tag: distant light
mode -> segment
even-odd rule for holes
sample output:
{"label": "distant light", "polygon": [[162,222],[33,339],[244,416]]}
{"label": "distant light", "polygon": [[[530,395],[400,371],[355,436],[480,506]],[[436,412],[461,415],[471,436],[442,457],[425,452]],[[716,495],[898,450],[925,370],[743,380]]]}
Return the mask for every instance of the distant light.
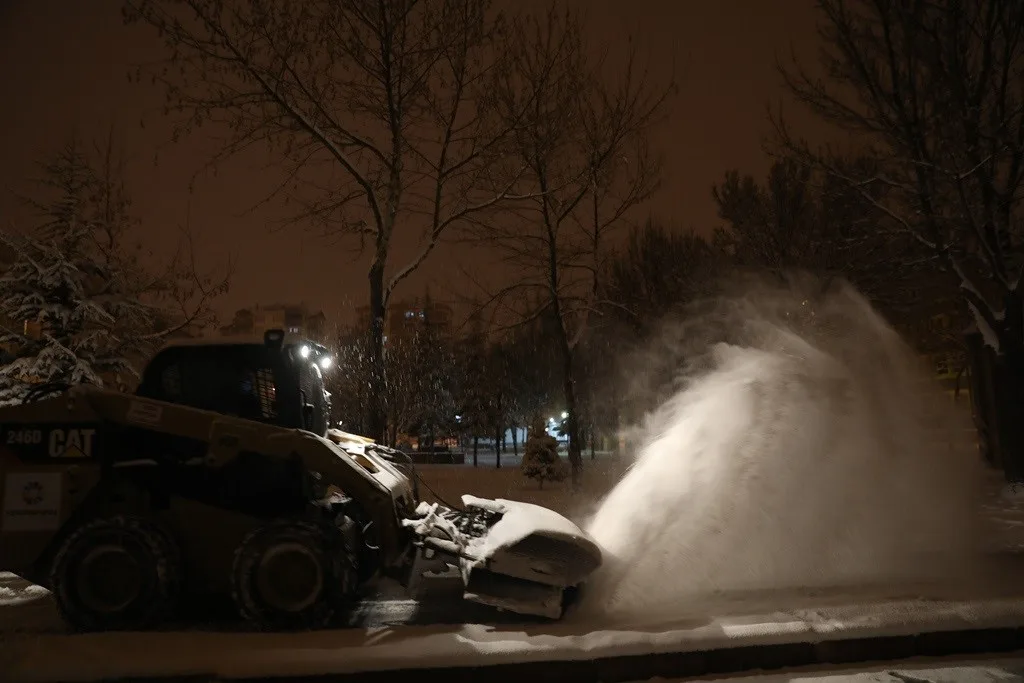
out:
{"label": "distant light", "polygon": [[453,418],[457,421],[461,421],[462,418],[461,415],[456,414]]}
{"label": "distant light", "polygon": [[303,345],[300,349],[300,354],[303,359],[308,358],[311,352],[309,347],[305,345]]}
{"label": "distant light", "polygon": [[319,362],[320,366],[324,371],[331,367],[332,363],[332,358],[329,356],[323,356]]}
{"label": "distant light", "polygon": [[561,414],[561,418],[563,419],[567,419],[568,417],[568,412],[564,411]]}
{"label": "distant light", "polygon": [[556,421],[554,417],[550,417],[549,419],[549,423],[553,423],[552,424]]}

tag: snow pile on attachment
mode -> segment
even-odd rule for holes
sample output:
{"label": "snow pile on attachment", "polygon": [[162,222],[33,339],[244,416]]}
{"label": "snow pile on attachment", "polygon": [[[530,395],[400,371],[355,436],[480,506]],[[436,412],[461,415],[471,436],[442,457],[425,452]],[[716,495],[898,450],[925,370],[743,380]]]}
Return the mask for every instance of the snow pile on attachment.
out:
{"label": "snow pile on attachment", "polygon": [[464,511],[456,511],[434,504],[421,503],[417,511],[418,518],[403,521],[422,541],[423,547],[457,559],[465,587],[465,599],[520,613],[558,619],[562,615],[565,590],[578,585],[601,565],[601,552],[596,543],[574,523],[555,512],[538,506],[507,500],[490,500],[463,496]]}

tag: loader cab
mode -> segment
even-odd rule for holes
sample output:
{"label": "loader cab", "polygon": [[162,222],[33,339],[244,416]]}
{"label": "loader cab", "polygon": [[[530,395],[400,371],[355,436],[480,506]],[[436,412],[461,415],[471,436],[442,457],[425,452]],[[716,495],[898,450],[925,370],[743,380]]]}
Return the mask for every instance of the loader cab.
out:
{"label": "loader cab", "polygon": [[136,393],[141,396],[202,409],[284,427],[302,429],[321,435],[326,433],[330,416],[330,396],[325,387],[324,376],[333,361],[326,347],[306,339],[292,337],[279,330],[270,330],[260,339],[249,338],[200,340],[184,340],[165,347],[154,356],[145,369]]}

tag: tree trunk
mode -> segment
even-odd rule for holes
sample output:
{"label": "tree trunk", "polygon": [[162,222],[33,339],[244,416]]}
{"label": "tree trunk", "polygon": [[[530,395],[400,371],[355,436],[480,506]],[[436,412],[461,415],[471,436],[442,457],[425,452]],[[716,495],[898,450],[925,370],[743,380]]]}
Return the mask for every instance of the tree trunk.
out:
{"label": "tree trunk", "polygon": [[573,370],[573,351],[563,331],[562,338],[562,356],[564,377],[563,386],[565,404],[568,415],[566,422],[566,430],[568,437],[568,457],[571,469],[571,483],[573,491],[578,491],[582,484],[582,445],[580,441],[575,384]]}
{"label": "tree trunk", "polygon": [[590,455],[592,461],[596,459],[595,443],[596,437],[596,431],[593,425],[591,425],[589,431]]}
{"label": "tree trunk", "polygon": [[501,426],[496,427],[495,442],[496,469],[501,469],[501,451],[502,433],[503,431]]}
{"label": "tree trunk", "polygon": [[1004,333],[1001,340],[1002,362],[1005,371],[999,379],[1002,385],[1001,414],[997,418],[1005,475],[1010,482],[1024,483],[1024,304],[1017,292],[1011,292],[1005,298]]}
{"label": "tree trunk", "polygon": [[981,331],[968,335],[967,340],[973,367],[971,388],[975,422],[984,455],[989,462],[1002,468],[1006,481],[1013,483],[1024,483],[1024,333],[1020,297],[1012,292],[1005,299],[1005,316],[999,330],[999,351],[987,347]]}
{"label": "tree trunk", "polygon": [[612,424],[614,427],[614,431],[612,435],[612,441],[611,448],[613,455],[617,457],[622,455],[620,446],[621,422],[621,415],[617,400],[618,399],[613,399],[612,410]]}
{"label": "tree trunk", "polygon": [[1024,348],[1008,348],[1004,346],[1002,356],[997,360],[995,376],[996,408],[994,418],[988,420],[989,424],[993,423],[996,430],[995,441],[1007,481],[1015,483],[1024,483],[1024,390]]}
{"label": "tree trunk", "polygon": [[513,450],[514,457],[518,459],[518,435],[517,437],[518,426],[513,423],[511,434],[511,438]]}
{"label": "tree trunk", "polygon": [[479,437],[474,434],[473,439],[473,466],[476,467],[478,466],[478,449]]}
{"label": "tree trunk", "polygon": [[384,260],[378,257],[369,270],[369,282],[370,336],[368,352],[371,371],[367,405],[365,407],[367,414],[366,422],[369,438],[383,440],[386,435],[387,421],[380,398],[384,385],[383,338],[385,310],[384,289]]}
{"label": "tree trunk", "polygon": [[[551,208],[546,197],[542,202],[544,222],[547,229],[547,280],[552,314],[557,323],[558,339],[563,371],[563,386],[565,409],[568,413],[566,432],[568,436],[568,453],[571,470],[571,483],[573,491],[578,491],[582,483],[582,460],[577,411],[573,356],[573,350],[560,296],[560,278],[559,253],[556,234],[559,220],[551,215]],[[538,183],[542,192],[546,193],[548,188],[546,179],[542,173]]]}

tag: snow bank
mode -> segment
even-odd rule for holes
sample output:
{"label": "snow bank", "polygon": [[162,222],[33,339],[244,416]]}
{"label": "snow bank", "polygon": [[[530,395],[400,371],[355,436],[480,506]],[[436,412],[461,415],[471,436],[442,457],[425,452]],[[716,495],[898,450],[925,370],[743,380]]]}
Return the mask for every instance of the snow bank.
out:
{"label": "snow bank", "polygon": [[229,678],[312,675],[452,666],[467,667],[542,661],[567,661],[670,652],[688,652],[730,647],[901,635],[967,629],[1011,627],[1024,623],[1024,601],[995,600],[976,603],[914,601],[860,606],[834,606],[761,615],[717,618],[652,630],[607,630],[590,632],[566,623],[537,627],[467,625],[456,627],[406,627],[286,634],[189,633],[144,633],[37,636],[0,642],[0,667],[6,683],[32,683],[44,681],[91,681],[103,678],[189,675]]}
{"label": "snow bank", "polygon": [[631,468],[585,527],[604,549],[605,565],[592,583],[584,609],[593,615],[682,614],[693,601],[715,591],[885,582],[965,570],[973,562],[982,467],[976,451],[953,444],[949,435],[969,426],[921,372],[915,355],[857,293],[844,286],[806,299],[799,289],[772,290],[763,285],[754,293],[723,301],[665,335],[676,354],[705,366],[685,377],[680,389],[648,420],[646,444]]}

